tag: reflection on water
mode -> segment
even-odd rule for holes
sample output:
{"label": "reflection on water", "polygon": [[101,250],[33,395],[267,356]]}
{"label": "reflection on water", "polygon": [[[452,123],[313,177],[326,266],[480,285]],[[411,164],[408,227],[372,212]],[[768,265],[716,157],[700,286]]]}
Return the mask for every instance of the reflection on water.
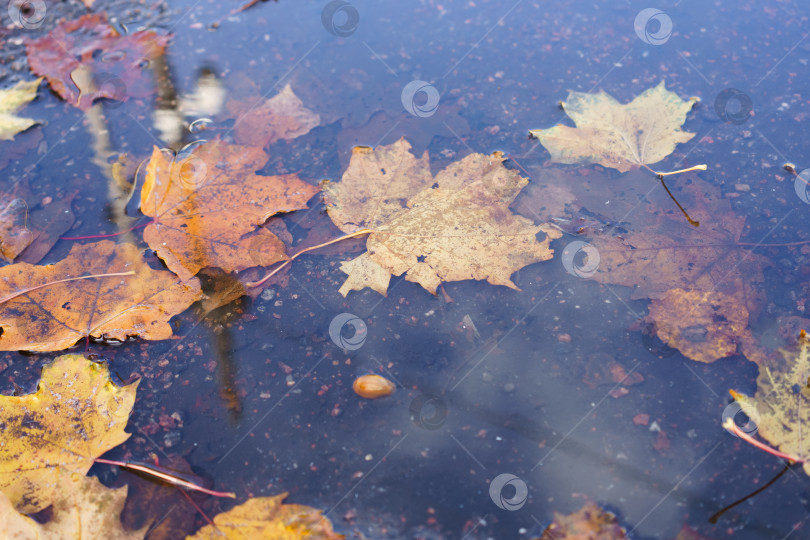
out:
{"label": "reflection on water", "polygon": [[[555,259],[525,267],[511,276],[519,291],[468,280],[444,284],[434,297],[412,281],[394,277],[385,297],[368,289],[342,296],[340,263],[361,254],[364,244],[337,243],[297,258],[272,284],[246,290],[265,270],[207,276],[208,298],[200,308],[174,319],[175,339],[162,342],[128,341],[117,347],[93,342],[88,351],[104,356],[124,379],[136,374],[143,378],[123,455],[162,452],[184,459],[242,498],[290,492],[290,501],[321,507],[342,533],[373,538],[538,538],[557,513],[571,514],[590,501],[614,513],[631,538],[674,538],[685,524],[707,538],[800,538],[808,516],[805,473],[738,440],[720,427],[731,389],[753,396],[758,371],[751,342],[767,354],[790,344],[807,319],[807,248],[806,201],[796,184],[807,167],[801,164],[808,50],[799,3],[706,5],[688,1],[665,7],[572,0],[563,4],[425,1],[406,6],[368,1],[220,3],[173,2],[148,10],[127,3],[95,1],[92,12],[106,10],[113,24],[129,37],[145,28],[170,37],[167,47],[141,68],[149,91],[136,96],[124,77],[104,80],[83,68],[73,73],[76,92],[108,94],[82,111],[42,87],[24,115],[44,121],[0,145],[5,192],[25,186],[30,218],[67,200],[77,220],[63,236],[74,238],[121,233],[116,240],[140,245],[145,218],[137,209],[147,161],[155,146],[184,161],[197,141],[263,136],[269,160],[258,172],[265,176],[295,173],[308,184],[340,181],[356,144],[377,147],[405,138],[418,158],[427,150],[432,174],[472,153],[503,152],[530,183],[512,209],[537,222],[554,222],[564,236],[553,243]],[[571,92],[607,91],[623,104],[662,80],[682,98],[701,96],[683,127],[697,135],[654,168],[669,171],[706,162],[708,169],[668,178],[666,187],[649,172],[551,164],[545,149],[527,131],[570,122],[557,104]],[[601,238],[633,254],[676,242],[668,272],[698,243],[729,257],[703,271],[678,267],[682,274],[710,280],[724,292],[737,274],[752,306],[745,345],[737,331],[728,356],[712,363],[694,362],[660,338],[644,288],[598,277],[617,257],[598,243]],[[62,18],[72,20],[87,11],[81,6],[48,3],[41,19],[26,14],[29,28],[1,29],[3,87],[30,78],[23,41],[48,35]],[[294,252],[340,237],[316,196],[306,209],[284,215],[272,228]],[[4,391],[36,381],[39,366],[57,356],[4,353]],[[278,128],[288,136],[268,137],[252,124],[288,86],[301,105]],[[353,380],[368,373],[383,375],[399,386],[390,397],[364,401],[352,391]],[[364,323],[363,340],[331,338],[330,322],[345,313]],[[714,336],[702,318],[683,331],[692,343],[705,343]],[[83,239],[58,241],[42,262],[56,262]],[[206,512],[225,508],[220,501],[205,501]],[[781,168],[787,161],[797,162],[795,176]],[[193,166],[181,173],[187,182],[197,177]],[[576,254],[590,246],[600,257]],[[107,55],[109,67],[127,59]],[[183,423],[159,422],[176,414]]]}

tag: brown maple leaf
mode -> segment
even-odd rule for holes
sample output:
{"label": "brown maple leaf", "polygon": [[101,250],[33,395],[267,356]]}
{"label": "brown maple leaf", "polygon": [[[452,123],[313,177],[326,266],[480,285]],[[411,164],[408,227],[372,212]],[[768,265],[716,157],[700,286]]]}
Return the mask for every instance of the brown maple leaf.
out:
{"label": "brown maple leaf", "polygon": [[67,102],[83,110],[88,110],[96,99],[103,98],[123,100],[129,96],[146,98],[153,90],[151,79],[148,73],[149,62],[162,54],[169,37],[150,31],[139,31],[122,37],[108,22],[105,12],[85,15],[74,20],[64,21],[44,37],[26,43],[26,50],[30,67],[33,72],[46,78],[53,90]]}
{"label": "brown maple leaf", "polygon": [[[527,265],[552,258],[551,241],[561,235],[559,231],[546,225],[535,226],[530,220],[512,213],[509,208],[516,195],[529,182],[516,172],[503,166],[504,157],[498,153],[492,155],[472,154],[452,164],[434,177],[430,172],[427,151],[420,159],[411,154],[408,142],[402,139],[396,143],[374,149],[357,147],[340,183],[327,184],[324,189],[327,210],[334,223],[344,232],[351,233],[365,228],[373,231],[366,242],[367,252],[340,266],[349,276],[339,291],[345,296],[350,291],[369,287],[385,295],[392,275],[406,274],[406,279],[419,283],[434,295],[440,282],[474,279],[517,289],[510,279],[511,274]],[[540,242],[535,235],[542,232],[545,236]]]}
{"label": "brown maple leaf", "polygon": [[645,166],[659,162],[673,152],[677,144],[691,140],[694,134],[679,129],[696,100],[682,100],[673,92],[667,91],[663,80],[657,87],[648,89],[625,106],[603,91],[595,94],[576,92],[571,92],[563,105],[566,113],[576,124],[576,128],[560,124],[548,129],[531,130],[530,134],[538,139],[550,153],[552,161],[565,164],[596,163],[624,172],[640,166]]}
{"label": "brown maple leaf", "polygon": [[[201,297],[199,282],[196,278],[181,280],[170,272],[152,269],[144,262],[140,251],[133,245],[104,241],[96,243],[74,246],[66,259],[51,265],[41,266],[19,263],[0,268],[0,300],[4,300],[0,305],[0,350],[54,351],[65,349],[85,337],[124,340],[133,335],[152,340],[166,339],[172,336],[170,318],[180,313]],[[133,275],[91,278],[57,283],[52,282],[95,274],[123,273],[133,271]]]}
{"label": "brown maple leaf", "polygon": [[141,212],[156,219],[144,229],[144,239],[173,272],[185,280],[206,267],[217,267],[229,272],[240,271],[251,267],[266,266],[287,259],[284,243],[268,229],[259,227],[273,215],[305,208],[307,203],[320,189],[302,181],[294,174],[263,176],[254,173],[265,165],[269,157],[260,148],[229,145],[216,139],[196,147],[191,154],[181,159],[174,159],[155,148],[146,169],[146,177],[141,194]]}

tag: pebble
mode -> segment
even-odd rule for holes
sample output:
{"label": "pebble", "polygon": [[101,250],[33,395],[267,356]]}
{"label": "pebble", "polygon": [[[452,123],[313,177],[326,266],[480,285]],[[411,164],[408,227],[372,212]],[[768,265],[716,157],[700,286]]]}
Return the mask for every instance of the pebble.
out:
{"label": "pebble", "polygon": [[271,301],[275,298],[276,294],[275,290],[271,288],[269,288],[264,290],[261,294],[261,299],[265,301]]}

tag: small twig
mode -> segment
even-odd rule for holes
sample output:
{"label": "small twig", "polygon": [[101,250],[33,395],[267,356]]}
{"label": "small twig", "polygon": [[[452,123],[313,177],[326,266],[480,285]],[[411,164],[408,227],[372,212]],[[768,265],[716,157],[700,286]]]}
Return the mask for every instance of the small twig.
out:
{"label": "small twig", "polygon": [[167,470],[157,466],[143,463],[125,462],[96,458],[94,462],[113,465],[141,472],[159,479],[172,485],[195,491],[199,491],[213,496],[220,497],[236,498],[236,494],[231,492],[223,492],[211,490],[187,480],[177,477]]}

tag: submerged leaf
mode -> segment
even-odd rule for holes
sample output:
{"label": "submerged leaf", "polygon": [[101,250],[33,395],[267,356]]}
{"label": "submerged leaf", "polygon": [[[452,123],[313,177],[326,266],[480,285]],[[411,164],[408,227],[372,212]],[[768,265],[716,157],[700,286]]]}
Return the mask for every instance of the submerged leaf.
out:
{"label": "submerged leaf", "polygon": [[58,498],[58,488],[61,471],[74,472],[84,476],[92,465],[95,458],[127,440],[130,435],[124,431],[135,400],[137,382],[121,388],[112,382],[106,365],[93,362],[79,355],[63,355],[42,369],[41,379],[36,393],[20,396],[0,396],[0,422],[3,426],[3,443],[0,447],[0,489],[20,512],[28,513],[40,511]]}
{"label": "submerged leaf", "polygon": [[282,503],[288,494],[284,493],[279,495],[268,497],[260,497],[249,499],[244,503],[214,517],[213,520],[216,527],[209,525],[205,526],[192,536],[188,536],[186,540],[212,540],[224,538],[230,540],[258,539],[291,540],[338,540],[345,537],[335,533],[329,520],[321,514],[321,511],[304,505]]}
{"label": "submerged leaf", "polygon": [[613,513],[604,510],[590,501],[578,511],[568,515],[564,515],[554,511],[554,521],[545,529],[542,539],[548,538],[556,540],[622,540],[626,538],[626,530],[621,526]]}
{"label": "submerged leaf", "polygon": [[34,238],[34,234],[26,227],[28,211],[25,201],[21,199],[0,194],[0,257],[11,263],[18,255],[30,245]]}
{"label": "submerged leaf", "polygon": [[8,89],[0,90],[0,140],[13,140],[15,135],[23,131],[36,124],[38,122],[32,119],[16,116],[17,112],[36,97],[38,87],[42,78],[32,81],[20,81],[14,86]]}
{"label": "submerged leaf", "polygon": [[[8,299],[0,304],[0,350],[54,351],[64,349],[87,337],[122,340],[135,335],[150,340],[168,339],[173,333],[169,320],[201,297],[199,281],[195,278],[182,281],[168,271],[151,269],[142,259],[141,252],[133,245],[102,241],[98,243],[74,246],[67,258],[52,265],[42,266],[19,263],[0,268],[0,298]],[[96,278],[53,284],[49,282],[93,274],[119,273],[134,270],[134,275]],[[27,292],[17,294],[46,284],[50,284]]]}
{"label": "submerged leaf", "polygon": [[51,513],[51,518],[47,523],[41,524],[15,511],[8,498],[0,492],[0,529],[5,532],[7,538],[50,540],[140,540],[145,537],[148,525],[143,526],[140,530],[126,530],[121,526],[120,517],[127,494],[127,486],[112,490],[104,486],[94,477],[86,477],[80,474],[61,471]]}
{"label": "submerged leaf", "polygon": [[296,174],[262,176],[254,173],[265,165],[269,157],[259,148],[231,145],[216,140],[199,145],[189,156],[172,160],[155,147],[146,171],[146,177],[141,194],[141,212],[156,219],[144,229],[144,239],[172,271],[186,280],[205,267],[217,267],[229,272],[238,271],[257,266],[267,266],[287,258],[283,242],[267,229],[258,227],[273,215],[305,208],[307,201],[320,190],[300,180]]}
{"label": "submerged leaf", "polygon": [[374,149],[355,147],[350,164],[340,183],[328,184],[324,189],[328,212],[334,223],[343,231],[349,233],[365,228],[373,230],[366,243],[368,252],[340,266],[349,276],[339,291],[345,296],[350,291],[368,287],[386,295],[391,275],[406,275],[407,280],[418,283],[434,295],[440,282],[474,279],[517,289],[509,277],[516,271],[530,264],[553,258],[550,241],[561,236],[559,231],[545,224],[536,226],[529,220],[513,213],[508,209],[518,193],[529,181],[503,166],[504,159],[499,152],[491,156],[472,154],[446,168],[434,177],[430,173],[427,152],[419,159],[409,152],[411,146],[403,138],[396,143]]}
{"label": "submerged leaf", "polygon": [[53,90],[67,102],[83,110],[88,110],[96,99],[104,98],[124,100],[130,96],[145,97],[154,91],[148,68],[150,61],[161,55],[168,40],[168,36],[161,36],[152,31],[139,31],[122,37],[115,28],[107,22],[106,13],[86,14],[74,20],[64,21],[42,38],[27,42],[26,49],[30,67],[33,72],[46,78]]}
{"label": "submerged leaf", "polygon": [[550,153],[552,161],[565,164],[596,163],[625,172],[634,168],[659,162],[673,152],[677,144],[689,141],[695,134],[679,129],[695,102],[691,100],[683,100],[674,93],[666,90],[664,80],[655,87],[648,89],[625,106],[603,91],[596,94],[571,92],[564,106],[565,113],[576,123],[576,128],[560,124],[548,129],[531,130],[530,134],[538,139]]}

